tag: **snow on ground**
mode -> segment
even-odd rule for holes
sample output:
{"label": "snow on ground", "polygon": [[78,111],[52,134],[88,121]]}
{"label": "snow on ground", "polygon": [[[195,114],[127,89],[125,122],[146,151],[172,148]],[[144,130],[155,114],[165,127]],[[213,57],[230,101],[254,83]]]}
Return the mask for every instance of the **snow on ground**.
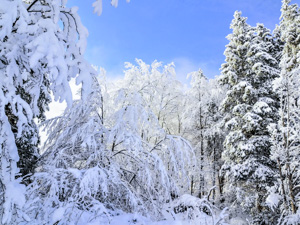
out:
{"label": "snow on ground", "polygon": [[171,220],[166,220],[155,222],[151,221],[151,220],[144,217],[131,214],[121,214],[123,215],[116,216],[112,218],[104,217],[90,221],[92,222],[85,221],[84,217],[81,218],[83,219],[76,224],[81,225],[212,225],[215,224],[211,222],[211,218],[208,216],[200,218],[193,220],[185,220],[181,219]]}
{"label": "snow on ground", "polygon": [[[225,221],[228,217],[227,213],[227,209],[220,210],[211,205],[206,199],[200,199],[190,195],[185,194],[173,202],[165,205],[161,212],[165,220],[157,221],[153,223],[154,219],[144,217],[138,214],[127,213],[121,212],[111,212],[114,216],[110,216],[107,214],[103,214],[98,217],[93,217],[91,213],[85,212],[84,211],[80,217],[80,220],[73,224],[82,225],[229,225]],[[60,215],[60,211],[56,214]],[[56,219],[60,220],[59,216]]]}

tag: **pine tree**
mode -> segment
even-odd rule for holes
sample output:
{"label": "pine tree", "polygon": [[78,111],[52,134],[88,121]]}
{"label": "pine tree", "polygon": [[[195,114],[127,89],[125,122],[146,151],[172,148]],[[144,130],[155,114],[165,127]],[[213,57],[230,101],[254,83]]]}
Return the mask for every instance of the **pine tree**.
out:
{"label": "pine tree", "polygon": [[[7,114],[14,133],[16,139],[16,143],[20,159],[17,164],[18,168],[20,168],[20,176],[23,177],[23,182],[27,184],[31,180],[27,178],[34,172],[38,158],[40,157],[38,145],[40,144],[39,131],[38,127],[34,119],[28,120],[28,124],[24,125],[22,133],[20,137],[17,136],[18,132],[18,128],[16,125],[18,121],[18,117],[13,114],[10,110],[10,106],[7,106]],[[41,122],[45,121],[45,113],[48,108],[48,104],[51,102],[49,82],[46,75],[39,77],[31,74],[27,78],[27,80],[23,80],[24,87],[17,87],[17,94],[20,94],[21,98],[24,99],[29,106],[38,108],[38,114],[34,115],[34,118]],[[33,84],[40,82],[40,87]]]}
{"label": "pine tree", "polygon": [[[300,59],[300,12],[298,4],[290,4],[291,0],[284,0],[281,9],[282,14],[279,29],[281,36],[281,40],[284,44],[280,64],[281,70],[280,77],[273,83],[280,96],[280,120],[270,128],[273,133],[273,141],[272,156],[273,160],[277,162],[278,171],[277,176],[277,182],[272,189],[269,200],[271,205],[278,208],[284,217],[283,224],[299,224],[300,218],[298,210],[300,206],[300,191],[299,187],[300,183],[299,175],[300,167],[300,157],[299,150],[300,138],[299,140],[300,133],[299,120],[300,116],[299,101],[299,89]],[[272,199],[277,199],[277,201],[272,201]]]}
{"label": "pine tree", "polygon": [[246,22],[246,18],[241,17],[241,13],[236,12],[231,25],[233,32],[228,38],[230,42],[226,47],[225,53],[226,59],[226,63],[222,65],[222,75],[220,82],[224,85],[228,85],[229,90],[225,99],[222,105],[225,115],[224,122],[225,126],[228,131],[224,144],[224,151],[223,156],[225,163],[222,168],[227,177],[229,184],[233,189],[235,193],[233,199],[236,203],[241,205],[245,212],[252,215],[253,222],[258,224],[264,221],[269,221],[266,213],[267,209],[264,202],[266,189],[273,182],[274,166],[269,157],[271,144],[270,135],[267,128],[270,123],[276,121],[277,99],[275,94],[272,90],[272,81],[278,76],[279,72],[276,59],[274,57],[274,48],[272,44],[272,38],[268,30],[259,23],[255,29],[249,26]]}

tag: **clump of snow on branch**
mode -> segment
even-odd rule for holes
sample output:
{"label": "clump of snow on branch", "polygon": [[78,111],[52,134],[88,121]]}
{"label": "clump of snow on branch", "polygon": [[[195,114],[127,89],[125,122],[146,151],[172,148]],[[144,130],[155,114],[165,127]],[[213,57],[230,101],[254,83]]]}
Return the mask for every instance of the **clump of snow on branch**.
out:
{"label": "clump of snow on branch", "polygon": [[[104,0],[98,0],[96,1],[92,4],[94,8],[94,13],[98,13],[97,14],[99,17],[102,13],[103,9],[102,3],[103,5],[102,1]],[[111,0],[111,5],[115,7],[119,6],[118,5],[118,0]],[[130,1],[131,0],[127,0],[125,1],[129,3]]]}

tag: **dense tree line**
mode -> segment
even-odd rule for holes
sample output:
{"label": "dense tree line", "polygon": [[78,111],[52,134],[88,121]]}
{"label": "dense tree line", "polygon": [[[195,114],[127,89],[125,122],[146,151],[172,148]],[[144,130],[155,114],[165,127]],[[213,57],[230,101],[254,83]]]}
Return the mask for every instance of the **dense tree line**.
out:
{"label": "dense tree line", "polygon": [[[298,4],[291,4],[291,0],[282,0],[280,23],[272,33],[262,23],[251,27],[239,11],[235,12],[231,25],[232,33],[227,36],[229,42],[224,53],[226,62],[221,66],[221,76],[208,80],[200,69],[187,75],[191,82],[187,88],[177,80],[173,63],[165,65],[155,60],[150,66],[138,58],[135,64],[125,63],[124,78],[113,82],[107,81],[104,69],[97,71],[83,57],[86,44],[87,31],[81,23],[75,8],[68,8],[65,1],[2,0],[0,7],[0,74],[1,78],[0,99],[0,212],[1,224],[83,224],[99,219],[104,223],[121,214],[137,214],[154,221],[181,217],[190,220],[203,217],[210,224],[227,224],[237,220],[241,223],[260,224],[300,224],[300,117],[299,101],[300,53],[300,10]],[[46,120],[45,115],[51,101],[51,94],[55,100],[68,102],[68,106],[61,116]],[[73,77],[80,86],[80,100],[73,101],[69,82]],[[48,138],[41,146],[39,135],[39,128],[46,129]],[[99,15],[102,10],[102,1],[96,1],[93,5]],[[111,0],[112,5],[117,7],[118,1]]]}

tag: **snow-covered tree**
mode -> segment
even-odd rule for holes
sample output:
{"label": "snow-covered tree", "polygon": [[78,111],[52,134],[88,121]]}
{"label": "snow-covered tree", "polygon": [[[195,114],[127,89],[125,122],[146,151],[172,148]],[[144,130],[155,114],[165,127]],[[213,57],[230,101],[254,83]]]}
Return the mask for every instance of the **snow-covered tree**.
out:
{"label": "snow-covered tree", "polygon": [[225,115],[224,122],[226,128],[229,132],[226,137],[224,144],[225,149],[223,155],[224,161],[223,170],[234,193],[233,199],[238,204],[248,213],[252,214],[253,218],[253,223],[259,223],[262,221],[268,221],[268,209],[265,204],[266,192],[267,187],[272,184],[274,172],[274,164],[270,159],[270,151],[271,145],[270,134],[268,130],[268,125],[277,120],[277,107],[276,102],[277,98],[272,89],[272,81],[279,75],[278,63],[274,56],[274,49],[271,34],[262,24],[258,24],[255,30],[246,23],[246,18],[241,16],[241,12],[235,12],[231,27],[233,33],[228,36],[229,42],[225,49],[226,63],[222,65],[222,76],[219,81],[230,88],[222,105]]}
{"label": "snow-covered tree", "polygon": [[[247,105],[243,104],[244,101],[242,97],[245,91],[247,73],[249,73],[249,66],[246,62],[246,59],[248,46],[251,40],[251,27],[246,22],[246,18],[242,17],[240,12],[235,12],[230,28],[234,31],[226,37],[229,41],[229,42],[224,53],[226,57],[226,63],[222,65],[221,72],[222,70],[222,75],[219,79],[221,85],[227,86],[228,90],[225,98],[221,105],[224,115],[224,124],[226,124],[227,131],[229,132],[224,143],[224,150],[222,158],[224,159],[225,163],[222,168],[222,170],[227,169],[227,174],[225,194],[232,192],[231,196],[226,196],[226,202],[233,202],[238,198],[234,193],[236,190],[236,180],[231,174],[233,171],[235,162],[234,155],[244,153],[237,149],[239,136],[243,136],[239,130],[239,127],[241,123],[241,117],[245,112],[240,116],[236,115],[235,110],[236,106],[247,107]],[[231,140],[232,146],[227,146],[228,140]],[[229,147],[233,148],[231,152]],[[232,180],[228,179],[232,176]],[[231,156],[232,160],[228,156],[233,155]],[[241,205],[241,199],[239,203]]]}
{"label": "snow-covered tree", "polygon": [[168,64],[163,66],[161,62],[154,61],[150,66],[141,60],[137,59],[137,66],[130,63],[126,63],[126,68],[124,80],[122,86],[127,90],[139,92],[143,98],[144,98],[148,105],[157,117],[162,128],[163,128],[170,134],[179,134],[182,126],[182,120],[180,111],[182,111],[184,103],[183,98],[183,88],[181,83],[176,78],[175,68],[173,63]]}
{"label": "snow-covered tree", "polygon": [[[166,137],[179,137],[178,135],[182,125],[182,116],[181,112],[183,109],[183,93],[181,84],[176,80],[174,66],[173,62],[163,66],[161,62],[154,61],[151,65],[148,65],[141,60],[136,60],[137,66],[126,62],[125,76],[119,85],[119,89],[116,89],[117,93],[122,93],[122,96],[127,98],[132,95],[138,95],[142,100],[143,107],[150,111],[157,120],[159,124],[154,126],[157,130],[162,129],[165,133]],[[155,146],[164,142],[164,138],[158,137],[155,131],[153,135],[145,130],[140,130],[140,136]],[[125,104],[134,105],[137,100],[131,98],[131,102],[121,100],[118,96],[118,102],[112,105]],[[170,162],[164,162],[169,165],[167,170],[171,173],[172,169]],[[194,164],[192,161],[189,166],[191,173]],[[161,152],[158,147],[157,151],[158,155]]]}
{"label": "snow-covered tree", "polygon": [[300,132],[299,121],[300,117],[299,100],[299,89],[300,59],[300,12],[298,4],[290,4],[291,0],[284,0],[281,9],[282,14],[279,28],[281,36],[281,40],[284,44],[280,65],[281,69],[280,77],[274,82],[275,88],[278,92],[280,96],[280,121],[269,128],[273,131],[273,142],[274,146],[272,150],[272,159],[277,162],[278,172],[277,176],[278,182],[273,186],[268,200],[270,205],[279,209],[283,219],[283,224],[298,224],[300,220],[299,212],[300,202],[300,182],[299,175],[300,167],[299,140]]}
{"label": "snow-covered tree", "polygon": [[208,126],[204,134],[206,145],[206,150],[209,162],[209,180],[211,180],[211,187],[208,189],[211,190],[211,196],[208,196],[209,200],[215,203],[220,203],[225,200],[223,200],[223,195],[224,177],[221,176],[220,169],[223,164],[223,160],[221,158],[223,150],[223,144],[225,136],[224,132],[221,128],[221,124],[223,117],[223,113],[221,112],[220,105],[223,100],[226,93],[224,87],[220,86],[218,82],[217,78],[209,80],[208,86],[208,93],[210,94],[207,109],[207,122]]}
{"label": "snow-covered tree", "polygon": [[[21,212],[23,200],[18,201],[14,196],[18,195],[22,199],[24,186],[18,185],[19,180],[15,180],[15,176],[26,175],[32,172],[38,155],[39,136],[35,118],[42,119],[50,101],[50,92],[54,95],[55,100],[64,101],[71,105],[72,97],[68,81],[75,76],[78,83],[83,84],[82,95],[83,99],[88,96],[91,83],[91,74],[95,74],[83,57],[86,45],[87,30],[83,26],[77,13],[77,7],[70,8],[66,7],[67,0],[2,0],[0,6],[0,72],[1,80],[0,97],[1,101],[0,106],[1,114],[0,118],[1,156],[0,177],[1,181],[0,194],[2,199],[0,215],[3,224],[11,223],[15,219],[24,217]],[[118,1],[112,0],[112,4],[116,6]]]}
{"label": "snow-covered tree", "polygon": [[209,101],[208,94],[208,81],[201,70],[193,72],[188,75],[188,77],[191,77],[191,89],[188,95],[190,98],[187,105],[189,106],[186,110],[189,115],[185,116],[190,120],[185,125],[189,130],[186,132],[192,137],[189,137],[195,149],[195,153],[196,153],[199,164],[199,174],[193,174],[193,178],[191,186],[191,192],[193,195],[196,184],[197,185],[196,189],[198,189],[197,194],[199,198],[203,197],[206,193],[205,170],[208,166],[204,143],[204,133],[207,126],[206,109],[207,111],[207,102]]}
{"label": "snow-covered tree", "polygon": [[[37,225],[40,221],[47,221],[51,223],[68,224],[71,217],[73,221],[80,221],[82,214],[89,213],[91,220],[106,213],[112,215],[117,212],[128,212],[142,214],[155,220],[163,217],[162,210],[164,205],[188,190],[189,178],[188,173],[195,163],[193,150],[187,141],[180,137],[168,134],[161,126],[158,119],[149,106],[148,98],[142,94],[140,87],[132,84],[127,87],[111,89],[109,94],[102,94],[99,83],[95,81],[88,101],[82,100],[76,101],[71,108],[66,110],[63,115],[46,122],[49,132],[49,137],[46,143],[46,149],[40,161],[40,172],[34,175],[34,182],[29,189],[30,194],[42,200],[35,202],[28,202],[28,215],[35,216]],[[54,209],[62,211],[62,217],[52,220],[56,211],[48,212],[51,205]],[[114,111],[109,112],[103,108],[107,106]],[[138,72],[135,76],[138,80]]]}
{"label": "snow-covered tree", "polygon": [[223,99],[224,94],[223,89],[218,83],[216,79],[207,79],[204,75],[201,69],[200,70],[188,74],[188,78],[191,78],[191,87],[187,90],[186,97],[186,105],[184,113],[184,118],[183,131],[184,137],[190,141],[195,149],[195,153],[198,161],[198,169],[195,174],[192,175],[191,193],[196,195],[200,198],[209,195],[210,200],[216,201],[222,192],[222,180],[219,176],[219,172],[221,164],[221,155],[223,148],[223,132],[219,129],[218,124],[222,116],[219,107],[220,103]]}

